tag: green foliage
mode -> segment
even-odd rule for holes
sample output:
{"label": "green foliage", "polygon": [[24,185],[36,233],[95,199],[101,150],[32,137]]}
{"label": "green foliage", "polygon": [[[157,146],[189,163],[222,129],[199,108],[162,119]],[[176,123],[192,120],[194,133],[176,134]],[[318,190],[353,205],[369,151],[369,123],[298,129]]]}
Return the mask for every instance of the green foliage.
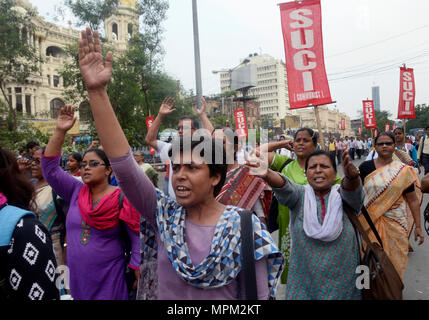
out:
{"label": "green foliage", "polygon": [[16,0],[3,0],[0,9],[0,90],[3,97],[9,107],[9,111],[6,116],[2,114],[8,123],[7,130],[15,130],[17,126],[16,114],[12,107],[6,87],[7,83],[13,82],[24,83],[30,76],[38,71],[38,63],[41,59],[37,54],[35,47],[29,44],[31,40],[30,35],[34,33],[34,26],[31,19],[35,16],[35,12],[29,11],[24,12],[14,8],[16,5]]}
{"label": "green foliage", "polygon": [[429,126],[429,106],[425,104],[421,104],[423,105],[416,105],[415,110],[416,118],[414,119],[407,120],[406,125],[406,129],[407,131],[414,128],[424,128],[428,126]]}
{"label": "green foliage", "polygon": [[105,19],[113,14],[113,13],[117,8],[119,0],[66,0],[65,4],[79,20],[78,23],[79,26],[84,26],[89,25],[92,30],[98,30]]}

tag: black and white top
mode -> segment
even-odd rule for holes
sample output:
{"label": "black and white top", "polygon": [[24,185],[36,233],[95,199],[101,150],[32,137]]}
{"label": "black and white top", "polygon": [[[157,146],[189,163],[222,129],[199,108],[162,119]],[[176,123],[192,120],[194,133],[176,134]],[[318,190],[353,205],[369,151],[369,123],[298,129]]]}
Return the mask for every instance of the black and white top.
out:
{"label": "black and white top", "polygon": [[47,300],[60,299],[59,292],[56,286],[56,270],[57,266],[51,238],[45,226],[34,216],[29,215],[22,218],[16,226],[12,236],[10,245],[0,247],[0,280],[4,279],[4,284],[0,293],[0,299],[25,300]]}

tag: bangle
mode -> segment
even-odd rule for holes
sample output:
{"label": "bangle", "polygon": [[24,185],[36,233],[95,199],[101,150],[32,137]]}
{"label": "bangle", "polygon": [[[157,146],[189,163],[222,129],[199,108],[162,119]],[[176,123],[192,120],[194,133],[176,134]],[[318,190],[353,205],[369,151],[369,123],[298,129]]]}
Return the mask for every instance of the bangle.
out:
{"label": "bangle", "polygon": [[421,227],[417,227],[416,225],[415,229],[421,229]]}
{"label": "bangle", "polygon": [[64,243],[63,246],[65,249],[67,247],[67,243]]}

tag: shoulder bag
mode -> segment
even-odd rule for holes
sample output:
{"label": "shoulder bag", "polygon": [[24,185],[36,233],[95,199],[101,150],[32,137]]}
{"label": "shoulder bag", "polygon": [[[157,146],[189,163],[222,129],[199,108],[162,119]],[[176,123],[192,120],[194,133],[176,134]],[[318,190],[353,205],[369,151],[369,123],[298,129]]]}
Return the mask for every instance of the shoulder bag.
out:
{"label": "shoulder bag", "polygon": [[371,242],[367,234],[361,224],[357,216],[353,211],[348,204],[343,201],[343,207],[355,229],[357,229],[365,242],[366,242],[367,246],[360,264],[365,265],[369,268],[370,278],[370,285],[369,289],[362,289],[362,294],[363,300],[402,300],[402,293],[404,286],[402,281],[394,266],[387,255],[383,248],[383,245],[380,237],[364,205],[362,208],[362,212],[372,231],[376,237],[379,243]]}

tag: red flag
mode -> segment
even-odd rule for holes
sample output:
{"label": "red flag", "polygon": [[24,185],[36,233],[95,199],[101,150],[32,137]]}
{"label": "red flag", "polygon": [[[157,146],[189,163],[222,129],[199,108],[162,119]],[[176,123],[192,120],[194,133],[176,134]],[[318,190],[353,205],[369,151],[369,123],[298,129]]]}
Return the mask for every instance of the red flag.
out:
{"label": "red flag", "polygon": [[305,0],[301,3],[294,1],[280,4],[282,28],[285,48],[286,64],[290,105],[290,109],[306,108],[310,105],[316,106],[331,103],[332,101],[324,63],[321,12],[320,0]]}
{"label": "red flag", "polygon": [[409,68],[401,67],[400,70],[400,92],[398,112],[398,119],[415,119],[415,87],[414,74],[413,69]]}
{"label": "red flag", "polygon": [[[152,116],[145,118],[147,127],[148,131],[152,125],[153,121],[154,121],[154,117]],[[154,148],[150,147],[150,154],[153,155],[154,155],[156,151],[155,150]]]}
{"label": "red flag", "polygon": [[393,132],[397,127],[396,123],[394,123],[392,128]]}
{"label": "red flag", "polygon": [[341,130],[345,130],[346,125],[345,124],[345,118],[342,118],[341,121]]}
{"label": "red flag", "polygon": [[389,132],[390,130],[390,125],[388,122],[385,126],[385,132]]}
{"label": "red flag", "polygon": [[362,128],[361,125],[358,129],[358,135],[362,135]]}
{"label": "red flag", "polygon": [[374,107],[374,102],[371,100],[365,100],[367,101],[363,101],[364,117],[365,122],[365,126],[367,129],[371,129],[376,128],[376,123]]}
{"label": "red flag", "polygon": [[239,139],[247,138],[248,136],[247,126],[245,113],[244,109],[240,109],[234,111],[235,120],[237,133]]}

